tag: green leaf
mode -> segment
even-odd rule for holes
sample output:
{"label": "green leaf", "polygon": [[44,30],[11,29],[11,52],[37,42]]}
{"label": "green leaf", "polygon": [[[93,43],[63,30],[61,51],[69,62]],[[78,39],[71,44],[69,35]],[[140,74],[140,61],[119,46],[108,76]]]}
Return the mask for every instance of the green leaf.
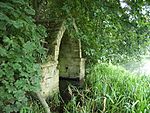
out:
{"label": "green leaf", "polygon": [[30,75],[27,73],[22,71],[20,74],[21,76],[26,78]]}
{"label": "green leaf", "polygon": [[35,15],[35,10],[33,10],[30,6],[29,8],[25,8],[25,12],[30,15]]}
{"label": "green leaf", "polygon": [[13,26],[18,29],[23,27],[23,25],[24,21],[19,19],[20,20],[12,21]]}
{"label": "green leaf", "polygon": [[4,111],[8,111],[5,113],[9,113],[13,112],[13,111],[10,105],[6,105],[4,109],[6,110]]}
{"label": "green leaf", "polygon": [[0,46],[0,55],[2,56],[6,56],[7,54],[7,50],[4,48]]}
{"label": "green leaf", "polygon": [[13,11],[14,9],[11,5],[10,3],[6,3],[0,2],[0,8],[4,8],[2,9],[4,10],[8,9],[9,11]]}
{"label": "green leaf", "polygon": [[[26,79],[22,78],[22,79],[16,81],[14,85],[15,85],[17,89],[21,89],[27,91],[29,90],[29,86],[28,88],[29,84],[29,81]],[[29,73],[28,76],[30,75]]]}
{"label": "green leaf", "polygon": [[20,64],[19,63],[15,63],[13,66],[14,70],[20,70],[20,72],[22,68]]}
{"label": "green leaf", "polygon": [[23,45],[23,50],[27,53],[32,52],[35,48],[36,47],[34,43],[29,41],[27,42]]}
{"label": "green leaf", "polygon": [[23,0],[10,0],[15,4],[25,5],[27,3]]}
{"label": "green leaf", "polygon": [[14,43],[12,42],[14,41],[9,38],[10,37],[4,36],[3,41],[4,42],[10,44]]}
{"label": "green leaf", "polygon": [[15,18],[17,19],[18,17],[19,19],[22,14],[22,12],[18,9],[14,11],[13,12],[12,14],[14,17]]}
{"label": "green leaf", "polygon": [[17,90],[15,91],[14,92],[14,97],[15,97],[19,100],[17,101],[22,101],[23,100],[25,96],[25,92],[22,90]]}
{"label": "green leaf", "polygon": [[6,29],[6,25],[8,24],[4,21],[0,21],[0,30],[1,30],[5,31]]}
{"label": "green leaf", "polygon": [[0,71],[0,78],[5,74],[3,70],[1,68]]}
{"label": "green leaf", "polygon": [[4,14],[5,13],[0,12],[0,20],[2,21],[6,20],[4,21],[9,21],[10,20],[9,17]]}

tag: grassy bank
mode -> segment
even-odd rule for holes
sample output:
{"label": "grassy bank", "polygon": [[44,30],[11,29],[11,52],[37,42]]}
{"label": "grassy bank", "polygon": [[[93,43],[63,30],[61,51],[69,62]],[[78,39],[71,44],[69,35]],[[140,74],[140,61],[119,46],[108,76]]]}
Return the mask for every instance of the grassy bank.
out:
{"label": "grassy bank", "polygon": [[[150,113],[150,77],[146,76],[142,76],[134,75],[128,72],[124,69],[120,67],[115,66],[111,64],[97,64],[91,68],[89,73],[86,78],[85,84],[82,88],[78,88],[73,86],[69,86],[68,88],[71,96],[72,97],[70,101],[62,106],[61,97],[57,96],[50,101],[48,101],[52,111],[56,113],[62,112],[67,113]],[[32,101],[30,105],[30,110],[27,109],[20,113],[45,113],[44,110],[40,104],[39,106],[39,102],[34,102]]]}
{"label": "grassy bank", "polygon": [[72,90],[76,90],[77,94],[76,96],[72,95],[72,99],[65,107],[65,112],[68,113],[119,113],[149,113],[150,111],[150,78],[143,76],[134,75],[128,72],[122,68],[120,67],[114,66],[110,64],[98,64],[92,68],[90,73],[87,77],[85,87],[84,85],[84,90],[79,90],[73,87],[72,86]]}

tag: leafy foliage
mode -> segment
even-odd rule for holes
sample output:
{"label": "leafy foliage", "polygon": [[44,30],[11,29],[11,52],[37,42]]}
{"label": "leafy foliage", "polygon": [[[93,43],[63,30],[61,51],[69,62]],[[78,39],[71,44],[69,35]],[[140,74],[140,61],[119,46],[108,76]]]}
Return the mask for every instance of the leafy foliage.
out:
{"label": "leafy foliage", "polygon": [[[80,38],[82,41],[85,56],[88,57],[88,61],[93,63],[99,60],[102,62],[110,62],[116,63],[125,61],[130,58],[138,55],[144,53],[144,49],[149,43],[149,11],[147,10],[145,14],[141,13],[144,8],[149,6],[149,0],[137,0],[139,1],[132,0],[128,1],[124,0],[128,7],[122,8],[120,4],[120,0],[97,0],[93,1],[89,0],[77,0],[73,1],[67,0],[32,0],[38,3],[35,6],[36,11],[33,10],[29,4],[33,4],[28,0],[1,0],[0,3],[0,70],[0,111],[7,112],[18,111],[21,107],[25,105],[27,100],[26,92],[30,91],[34,91],[38,90],[40,81],[40,67],[38,63],[42,61],[45,55],[45,51],[42,45],[43,40],[46,35],[44,27],[39,25],[35,25],[33,17],[36,12],[36,19],[58,19],[66,19],[68,22],[68,30],[71,36],[76,38]],[[77,28],[75,31],[73,21],[75,21]]]}
{"label": "leafy foliage", "polygon": [[3,112],[2,111],[7,113],[15,111],[16,112],[22,108],[22,106],[25,106],[27,101],[27,97],[26,92],[30,92],[31,91],[35,92],[39,89],[40,73],[40,67],[39,63],[43,60],[45,55],[45,51],[43,47],[42,46],[42,41],[43,41],[45,36],[46,36],[45,28],[43,26],[39,25],[38,26],[34,24],[34,21],[33,16],[35,15],[35,11],[29,5],[29,1],[27,0],[1,0],[0,3],[0,101],[0,112]]}
{"label": "leafy foliage", "polygon": [[[136,57],[140,54],[145,54],[144,49],[149,43],[149,15],[148,17],[149,12],[145,10],[147,12],[144,14],[142,13],[145,6],[149,6],[149,0],[144,1],[140,0],[141,1],[133,1],[135,0],[128,1],[124,1],[127,6],[123,8],[119,0],[97,0],[93,1],[87,0],[78,0],[74,1],[66,0],[58,1],[60,0],[49,0],[45,6],[46,10],[41,10],[40,13],[41,18],[46,17],[44,18],[67,19],[68,21],[68,29],[72,37],[79,38],[82,40],[83,50],[84,48],[84,54],[87,58],[89,62],[97,62],[98,60],[106,62],[110,61],[114,63],[119,62],[123,62],[128,60]],[[78,32],[75,31],[72,23],[73,23],[74,19],[78,28]]]}

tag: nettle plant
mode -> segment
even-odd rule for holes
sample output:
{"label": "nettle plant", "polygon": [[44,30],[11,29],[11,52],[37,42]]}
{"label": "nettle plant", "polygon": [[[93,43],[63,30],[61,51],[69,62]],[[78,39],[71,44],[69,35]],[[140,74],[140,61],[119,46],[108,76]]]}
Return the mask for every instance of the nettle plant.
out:
{"label": "nettle plant", "polygon": [[43,43],[44,37],[46,37],[46,31],[44,27],[40,25],[36,25],[34,22],[33,16],[35,15],[35,11],[29,5],[29,0],[1,0],[0,3],[0,112],[6,112],[6,113],[19,111],[23,106],[26,106],[27,102],[27,92],[35,92],[40,89],[40,62],[44,59],[45,55],[45,50],[42,45]]}

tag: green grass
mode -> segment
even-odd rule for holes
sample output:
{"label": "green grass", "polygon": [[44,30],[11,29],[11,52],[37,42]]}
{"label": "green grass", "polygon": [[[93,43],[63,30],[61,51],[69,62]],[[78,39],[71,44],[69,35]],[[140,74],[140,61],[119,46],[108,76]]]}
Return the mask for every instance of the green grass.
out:
{"label": "green grass", "polygon": [[78,90],[77,88],[73,87],[71,89],[76,91],[77,92],[76,96],[72,96],[72,100],[65,106],[65,112],[68,113],[150,113],[150,78],[145,76],[142,76],[134,75],[128,72],[124,69],[120,67],[115,66],[111,64],[97,64],[92,68],[90,73],[87,77],[86,79],[86,83],[83,90]]}
{"label": "green grass", "polygon": [[[132,74],[126,71],[124,68],[112,65],[113,64],[97,64],[91,68],[89,73],[86,77],[85,83],[83,87],[80,89],[76,87],[72,86],[69,86],[69,91],[72,96],[72,98],[68,103],[64,105],[64,112],[67,113],[150,113],[150,77],[146,76],[141,76]],[[29,108],[25,108],[23,112],[20,113],[43,113],[45,112],[41,105],[36,101],[34,101],[29,104]],[[49,101],[49,106],[51,106],[51,111],[54,111],[51,113],[58,113],[61,105],[60,100],[62,99],[58,96],[55,96],[54,98]]]}

